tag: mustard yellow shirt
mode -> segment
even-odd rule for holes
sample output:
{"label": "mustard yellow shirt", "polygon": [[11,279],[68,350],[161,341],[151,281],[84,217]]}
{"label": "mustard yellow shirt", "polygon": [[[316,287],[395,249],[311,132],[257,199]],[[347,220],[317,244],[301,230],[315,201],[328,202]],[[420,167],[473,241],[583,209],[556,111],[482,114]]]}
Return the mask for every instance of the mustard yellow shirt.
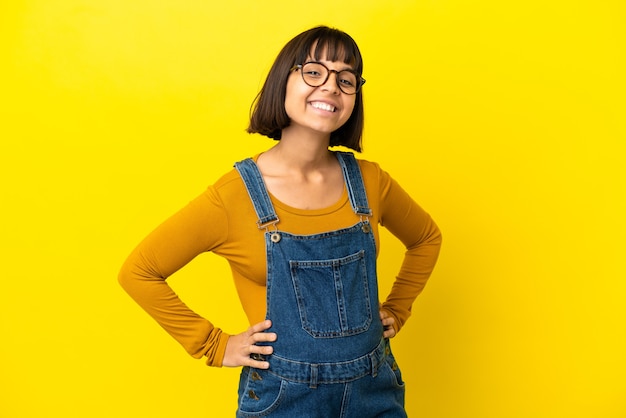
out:
{"label": "mustard yellow shirt", "polygon": [[[218,328],[219,318],[213,318],[213,322],[200,316],[187,307],[167,284],[166,279],[201,253],[210,251],[228,260],[242,306],[251,324],[265,320],[266,297],[265,293],[266,267],[264,232],[256,227],[257,217],[245,187],[238,173],[233,169],[148,235],[129,256],[118,275],[120,283],[139,305],[144,309],[195,358],[206,356],[208,365],[221,366],[229,335]],[[395,318],[394,328],[399,331],[410,316],[412,304],[424,287],[436,263],[441,242],[440,231],[429,215],[384,171],[375,163],[359,159],[369,203],[374,215],[370,218],[378,249],[379,245],[378,225],[384,226],[406,246],[406,254],[390,293],[381,306]],[[290,207],[270,196],[280,221],[277,228],[295,234],[312,234],[353,226],[359,219],[352,209],[345,188],[341,199],[328,208],[316,210],[304,210]],[[218,285],[225,277],[210,277]]]}

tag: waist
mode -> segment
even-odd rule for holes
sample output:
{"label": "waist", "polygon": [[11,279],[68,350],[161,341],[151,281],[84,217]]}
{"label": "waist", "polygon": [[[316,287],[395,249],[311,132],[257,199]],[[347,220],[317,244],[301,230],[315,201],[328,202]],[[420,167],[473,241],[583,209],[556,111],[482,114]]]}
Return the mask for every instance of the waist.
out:
{"label": "waist", "polygon": [[370,352],[364,355],[351,360],[331,363],[310,363],[288,359],[277,355],[271,355],[266,357],[270,364],[270,372],[284,379],[300,383],[308,383],[310,387],[315,387],[319,384],[344,383],[355,380],[367,375],[371,375],[376,376],[379,367],[384,361],[389,352],[388,344],[388,340],[382,339],[377,347]]}

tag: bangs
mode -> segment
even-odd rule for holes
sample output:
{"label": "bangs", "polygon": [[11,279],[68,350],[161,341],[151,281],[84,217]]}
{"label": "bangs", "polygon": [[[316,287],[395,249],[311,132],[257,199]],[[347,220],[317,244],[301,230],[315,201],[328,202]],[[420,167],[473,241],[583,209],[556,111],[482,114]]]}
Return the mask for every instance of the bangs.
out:
{"label": "bangs", "polygon": [[362,74],[363,66],[361,55],[357,45],[353,39],[345,33],[331,28],[321,27],[309,32],[311,36],[307,39],[303,39],[303,44],[298,59],[298,63],[304,63],[307,58],[312,54],[312,58],[317,61],[324,59],[331,61],[340,61],[351,66],[360,74]]}
{"label": "bangs", "polygon": [[[345,32],[325,26],[318,26],[301,33],[289,41],[279,53],[271,68],[264,84],[252,105],[250,120],[247,132],[261,134],[276,140],[281,140],[282,130],[290,125],[291,121],[285,110],[286,91],[289,78],[296,66],[304,64],[309,60],[319,61],[324,60],[339,62],[349,65],[360,77],[363,73],[363,63],[361,54],[357,45],[353,38]],[[363,98],[362,90],[356,93],[354,109],[347,122],[330,135],[329,146],[343,146],[361,152],[361,140],[364,123]]]}

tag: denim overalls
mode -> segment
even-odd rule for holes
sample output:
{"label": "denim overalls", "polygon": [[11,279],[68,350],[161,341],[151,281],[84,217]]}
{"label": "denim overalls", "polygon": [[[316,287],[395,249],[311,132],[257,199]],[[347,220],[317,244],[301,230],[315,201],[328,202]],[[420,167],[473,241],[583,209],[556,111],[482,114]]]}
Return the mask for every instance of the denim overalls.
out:
{"label": "denim overalls", "polygon": [[264,231],[267,261],[266,318],[273,320],[271,331],[277,333],[277,340],[271,344],[274,350],[267,358],[271,368],[264,370],[244,367],[240,377],[238,417],[326,417],[330,418],[407,417],[404,408],[404,385],[387,340],[382,338],[383,328],[379,316],[375,239],[369,221],[371,215],[359,166],[352,153],[336,152],[343,172],[351,205],[355,213],[355,226],[311,235],[295,235],[278,229],[279,220],[275,212],[261,174],[253,160],[248,159],[235,164],[245,184],[258,217],[257,226]]}

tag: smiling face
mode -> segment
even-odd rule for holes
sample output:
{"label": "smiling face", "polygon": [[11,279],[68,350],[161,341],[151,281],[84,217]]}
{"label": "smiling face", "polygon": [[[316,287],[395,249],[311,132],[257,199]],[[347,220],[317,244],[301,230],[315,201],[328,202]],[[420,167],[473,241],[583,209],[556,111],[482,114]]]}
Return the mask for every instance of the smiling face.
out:
{"label": "smiling face", "polygon": [[[348,95],[342,92],[337,83],[336,79],[337,73],[331,72],[327,80],[322,86],[312,87],[305,83],[302,77],[301,69],[295,69],[289,76],[286,87],[285,110],[290,119],[290,126],[284,129],[283,133],[298,131],[329,137],[331,133],[345,124],[352,114],[355,104],[355,95]],[[306,61],[319,61],[331,70],[340,71],[353,68],[342,61],[329,61],[325,59],[313,59],[310,55]]]}
{"label": "smiling face", "polygon": [[[356,79],[362,85],[363,63],[362,56],[356,43],[347,33],[325,26],[318,26],[301,33],[289,41],[280,51],[269,72],[264,84],[255,101],[247,132],[258,133],[279,141],[297,129],[304,128],[309,129],[299,133],[309,135],[313,133],[327,135],[330,131],[329,146],[344,146],[360,153],[364,120],[362,88],[347,98],[336,86],[336,73],[332,72],[325,84],[317,87],[310,87],[303,81],[300,69],[294,70],[294,65],[302,65],[312,61],[325,64],[331,71],[340,71],[346,69],[354,69],[353,76],[343,72],[342,85],[349,93],[355,89],[349,85]],[[309,85],[317,85],[319,81],[314,67],[307,67]],[[314,113],[312,107],[317,111],[324,110],[330,114]],[[324,69],[322,77],[326,74]]]}

